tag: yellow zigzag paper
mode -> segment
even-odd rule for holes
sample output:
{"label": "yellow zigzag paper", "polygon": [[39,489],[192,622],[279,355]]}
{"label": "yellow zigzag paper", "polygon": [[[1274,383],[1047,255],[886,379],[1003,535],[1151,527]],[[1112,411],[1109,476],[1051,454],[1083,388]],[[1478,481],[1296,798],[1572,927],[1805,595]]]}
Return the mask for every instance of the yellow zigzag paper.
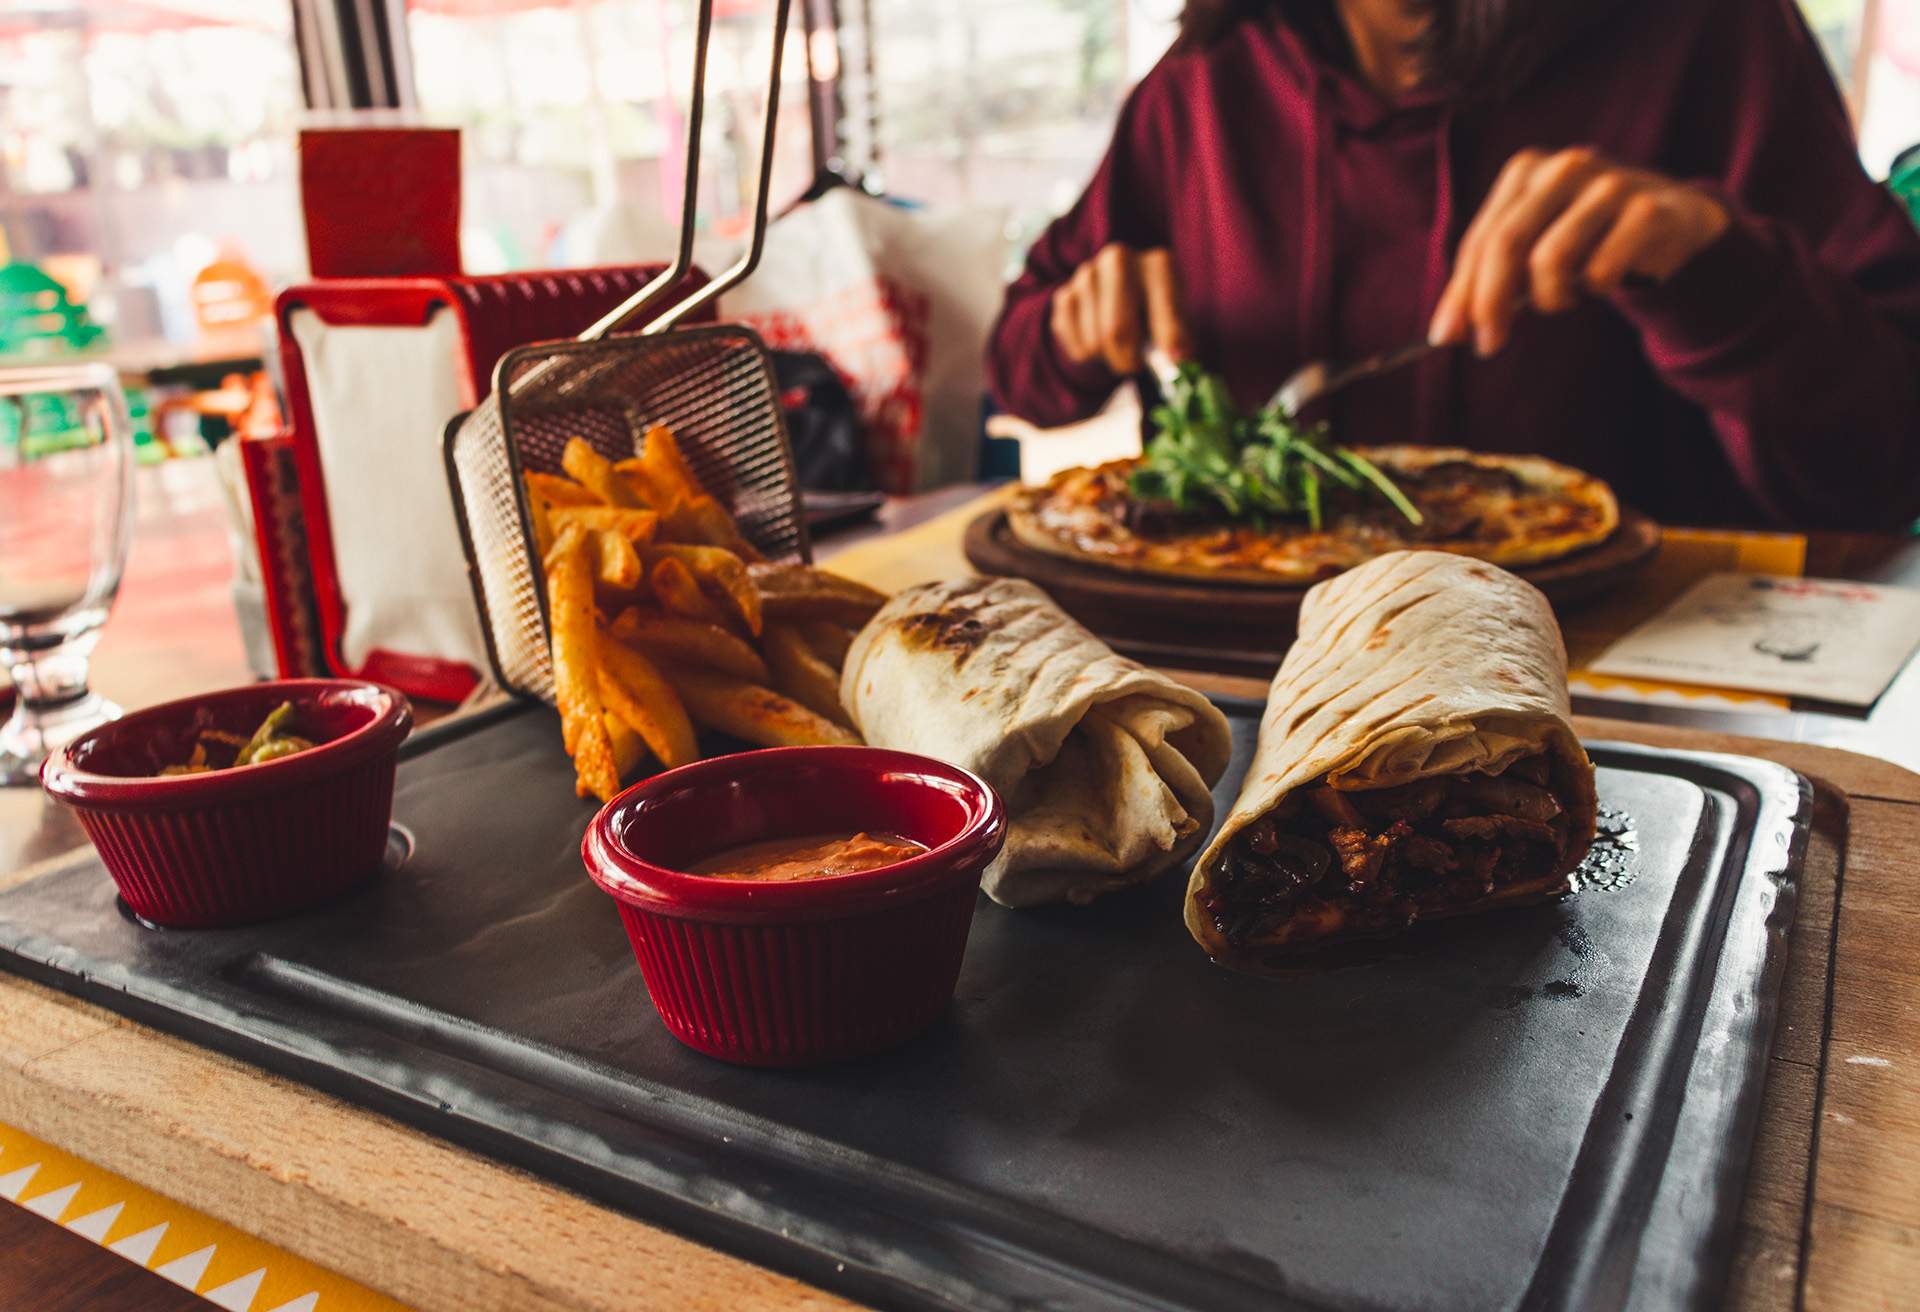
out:
{"label": "yellow zigzag paper", "polygon": [[263,1242],[176,1201],[146,1189],[9,1126],[0,1126],[0,1205],[20,1205],[197,1294],[228,1312],[407,1312],[404,1306],[312,1263]]}

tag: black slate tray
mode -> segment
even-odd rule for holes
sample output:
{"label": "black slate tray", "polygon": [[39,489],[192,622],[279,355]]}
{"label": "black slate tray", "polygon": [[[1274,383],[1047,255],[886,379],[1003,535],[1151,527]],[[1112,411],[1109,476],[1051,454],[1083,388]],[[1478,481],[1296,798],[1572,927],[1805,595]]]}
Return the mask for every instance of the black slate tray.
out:
{"label": "black slate tray", "polygon": [[[577,845],[592,808],[573,799],[550,711],[516,707],[415,736],[400,771],[394,868],[330,910],[249,930],[186,932],[146,930],[125,916],[91,854],[0,897],[0,965],[414,1123],[706,1242],[873,1304],[905,1308],[1662,1308],[1712,1305],[1725,1284],[1811,808],[1806,783],[1787,769],[1749,759],[1592,744],[1610,828],[1586,892],[1558,904],[1452,922],[1276,980],[1245,979],[1209,964],[1179,923],[1180,878],[1080,909],[1009,912],[982,901],[954,1007],[932,1032],[890,1055],[816,1072],[772,1073],[731,1068],[677,1046],[653,1015],[611,903],[580,872]],[[1220,791],[1224,812],[1249,753],[1259,707],[1235,702],[1236,761]]]}

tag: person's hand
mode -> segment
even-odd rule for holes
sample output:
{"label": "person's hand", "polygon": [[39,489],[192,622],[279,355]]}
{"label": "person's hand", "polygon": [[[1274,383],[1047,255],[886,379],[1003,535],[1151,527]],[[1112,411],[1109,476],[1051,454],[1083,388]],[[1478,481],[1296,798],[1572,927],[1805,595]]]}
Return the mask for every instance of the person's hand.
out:
{"label": "person's hand", "polygon": [[1157,346],[1177,363],[1191,355],[1190,337],[1179,309],[1175,277],[1167,249],[1137,251],[1116,243],[1103,247],[1054,292],[1051,304],[1051,330],[1063,354],[1076,365],[1101,359],[1116,375],[1125,376],[1139,372],[1147,344]]}
{"label": "person's hand", "polygon": [[1490,355],[1506,344],[1515,315],[1527,304],[1549,315],[1574,308],[1584,293],[1606,294],[1630,280],[1658,283],[1670,277],[1726,230],[1731,219],[1724,205],[1704,190],[1610,161],[1588,149],[1574,148],[1550,154],[1526,149],[1511,157],[1461,240],[1451,277],[1430,324],[1429,339],[1439,345],[1472,342],[1480,355]]}

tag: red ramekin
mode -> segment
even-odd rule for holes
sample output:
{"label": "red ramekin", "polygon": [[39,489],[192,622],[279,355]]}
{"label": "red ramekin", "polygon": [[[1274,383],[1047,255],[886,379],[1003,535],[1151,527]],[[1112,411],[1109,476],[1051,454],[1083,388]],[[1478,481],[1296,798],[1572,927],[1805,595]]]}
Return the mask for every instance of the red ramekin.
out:
{"label": "red ramekin", "polygon": [[[959,973],[982,874],[1005,842],[1005,811],[991,787],[969,772],[918,755],[866,747],[774,748],[706,760],[655,776],[624,792],[598,814],[583,840],[583,859],[593,880],[616,899],[651,999],[670,1033],[695,1050],[732,1062],[765,1067],[815,1064],[885,1049],[925,1029],[949,1003]],[[927,846],[925,853],[873,870],[781,883],[685,874],[684,867],[737,846],[773,839],[863,831],[887,831]]]}
{"label": "red ramekin", "polygon": [[[229,689],[142,709],[93,731],[48,758],[40,775],[46,792],[73,808],[130,909],[152,924],[180,928],[237,925],[306,909],[333,898],[379,866],[387,841],[398,747],[411,728],[412,710],[402,694],[378,684],[354,680],[296,678]],[[159,768],[188,760],[203,707],[214,728],[249,736],[280,702],[293,702],[295,730],[317,742],[313,749],[261,764],[191,775],[159,776]]]}

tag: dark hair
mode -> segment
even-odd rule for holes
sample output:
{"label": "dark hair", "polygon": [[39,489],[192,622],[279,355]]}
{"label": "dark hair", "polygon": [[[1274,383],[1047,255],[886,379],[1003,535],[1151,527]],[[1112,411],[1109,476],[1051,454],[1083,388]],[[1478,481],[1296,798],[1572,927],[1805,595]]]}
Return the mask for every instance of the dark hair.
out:
{"label": "dark hair", "polygon": [[[1598,2],[1570,3],[1566,0],[1407,0],[1409,7],[1429,20],[1415,48],[1426,83],[1478,96],[1503,94],[1527,77],[1583,27],[1613,6]],[[1328,58],[1349,62],[1353,55],[1333,0],[1185,0],[1174,48],[1178,51],[1202,50],[1214,45],[1244,20],[1277,18],[1294,26]]]}

